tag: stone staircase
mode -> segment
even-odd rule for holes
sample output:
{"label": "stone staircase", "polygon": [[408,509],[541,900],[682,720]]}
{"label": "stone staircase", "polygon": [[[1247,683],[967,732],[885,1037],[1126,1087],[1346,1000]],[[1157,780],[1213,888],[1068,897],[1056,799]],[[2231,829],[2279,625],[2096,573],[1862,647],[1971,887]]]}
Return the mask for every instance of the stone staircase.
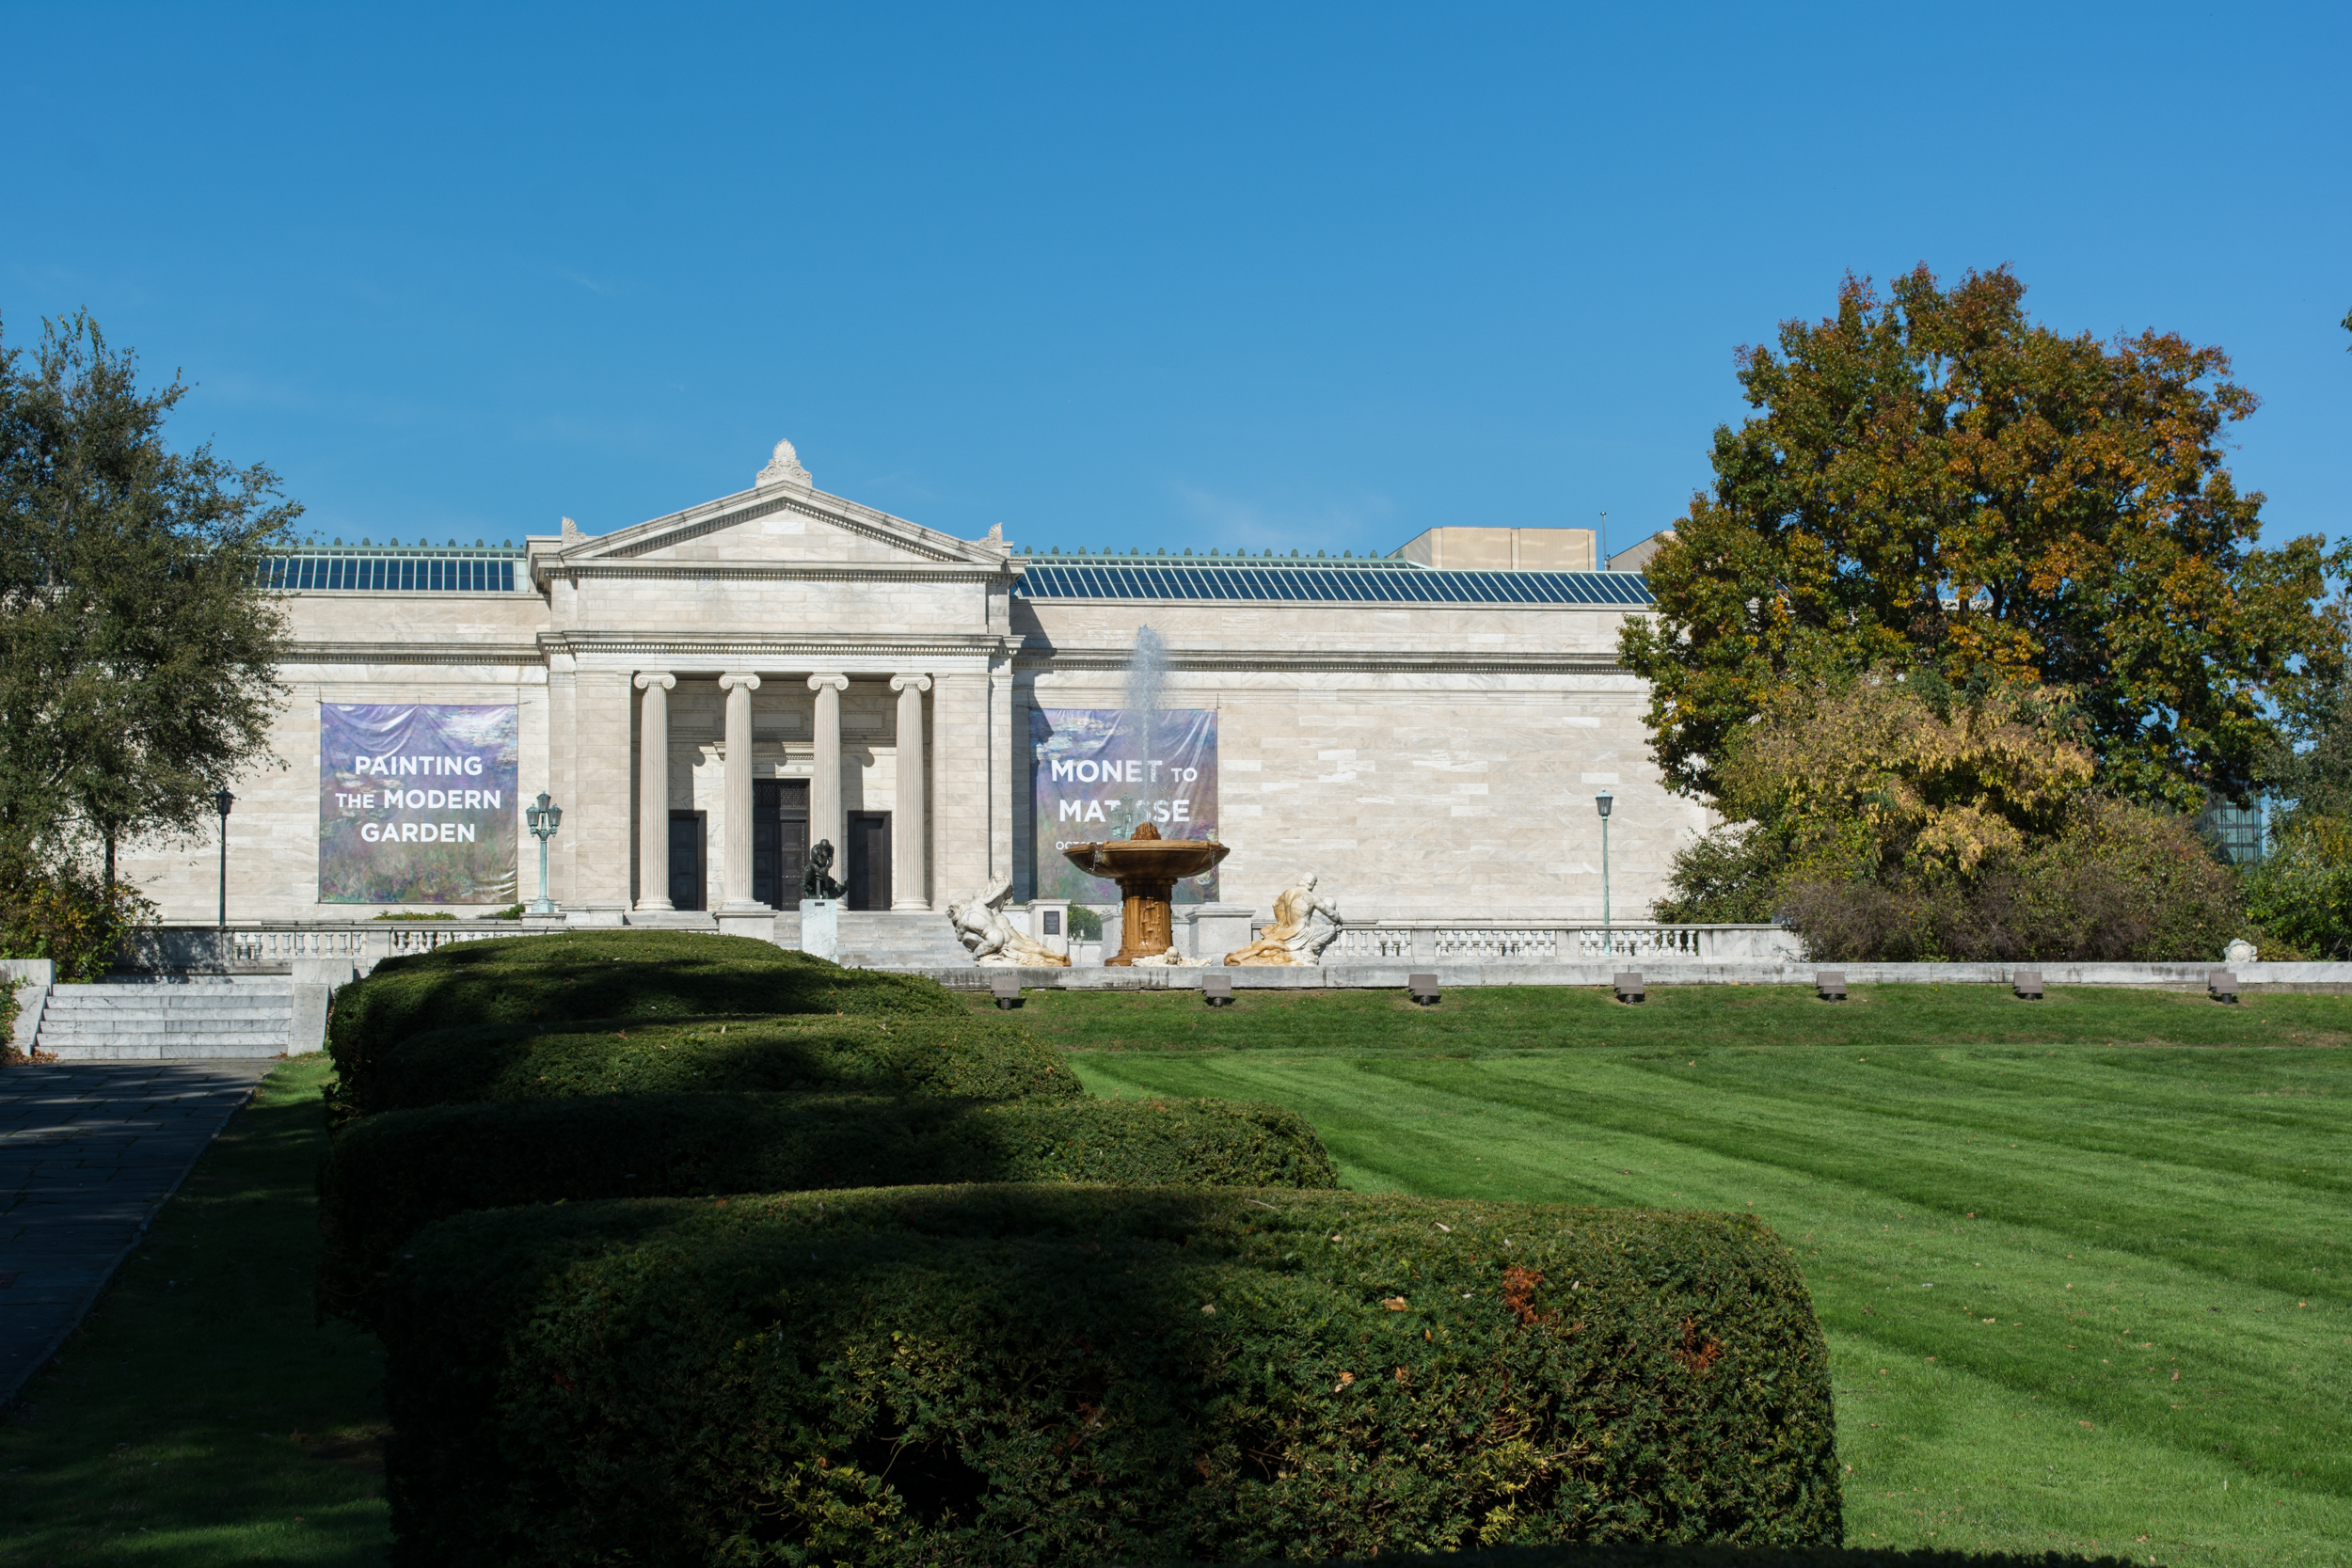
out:
{"label": "stone staircase", "polygon": [[846,966],[903,971],[921,971],[974,968],[970,958],[943,911],[864,911],[844,910],[839,916],[839,962]]}
{"label": "stone staircase", "polygon": [[236,975],[56,985],[48,991],[37,1036],[37,1049],[64,1062],[274,1058],[288,1052],[294,1010],[294,982],[286,975]]}

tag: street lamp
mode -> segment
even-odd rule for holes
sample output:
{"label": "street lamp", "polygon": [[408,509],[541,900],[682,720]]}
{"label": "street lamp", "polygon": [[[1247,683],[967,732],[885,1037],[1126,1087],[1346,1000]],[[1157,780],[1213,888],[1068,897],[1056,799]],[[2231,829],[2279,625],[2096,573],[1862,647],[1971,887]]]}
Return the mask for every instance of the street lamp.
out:
{"label": "street lamp", "polygon": [[218,929],[225,933],[226,924],[226,834],[227,821],[234,802],[234,796],[224,786],[217,790],[214,798],[214,803],[219,818],[219,887]]}
{"label": "street lamp", "polygon": [[1595,798],[1602,828],[1603,922],[1604,931],[1604,952],[1613,956],[1613,944],[1611,932],[1610,889],[1609,884],[1609,821],[1613,802],[1612,796],[1605,787]]}
{"label": "street lamp", "polygon": [[548,842],[558,830],[563,813],[561,807],[554,804],[549,794],[542,790],[534,804],[526,809],[527,829],[539,842],[539,895],[526,912],[535,916],[550,916],[558,912],[556,907],[548,896]]}

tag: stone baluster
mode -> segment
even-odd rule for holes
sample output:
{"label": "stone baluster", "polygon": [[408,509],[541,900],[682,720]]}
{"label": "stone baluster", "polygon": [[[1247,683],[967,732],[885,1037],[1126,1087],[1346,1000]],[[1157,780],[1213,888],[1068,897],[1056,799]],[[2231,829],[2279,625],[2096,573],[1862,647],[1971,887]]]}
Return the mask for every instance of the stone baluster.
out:
{"label": "stone baluster", "polygon": [[927,674],[894,675],[890,687],[898,693],[897,726],[895,822],[893,836],[893,910],[928,911],[930,907],[927,895],[927,778],[923,694],[932,684]]}
{"label": "stone baluster", "polygon": [[673,907],[669,893],[669,773],[667,694],[675,686],[675,676],[665,672],[638,672],[633,684],[643,691],[640,748],[639,854],[638,895],[633,907],[640,911],[670,911]]}
{"label": "stone baluster", "polygon": [[751,693],[762,684],[756,673],[730,673],[720,675],[719,684],[726,693],[723,776],[723,856],[722,867],[723,910],[731,911],[766,910],[753,899],[752,872],[754,839],[753,804],[753,735]]}
{"label": "stone baluster", "polygon": [[841,783],[840,695],[849,684],[846,674],[820,673],[808,676],[808,686],[816,694],[813,737],[813,765],[810,798],[810,843],[830,842],[835,854],[833,875],[846,882],[848,859]]}

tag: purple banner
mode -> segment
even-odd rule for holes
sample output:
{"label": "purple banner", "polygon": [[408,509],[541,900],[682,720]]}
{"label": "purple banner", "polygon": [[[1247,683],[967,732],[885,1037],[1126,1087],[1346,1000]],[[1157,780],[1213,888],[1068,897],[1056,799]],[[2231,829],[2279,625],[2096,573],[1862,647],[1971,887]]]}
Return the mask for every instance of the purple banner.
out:
{"label": "purple banner", "polygon": [[[1031,709],[1037,896],[1096,905],[1119,903],[1116,883],[1083,873],[1060,852],[1068,845],[1130,836],[1135,826],[1148,820],[1168,839],[1216,838],[1217,715],[1214,710],[1168,709],[1159,710],[1152,737],[1139,735],[1138,716],[1118,709]],[[1216,872],[1178,881],[1173,897],[1178,904],[1216,901]]]}
{"label": "purple banner", "polygon": [[321,903],[507,905],[516,901],[519,801],[517,798],[517,710],[515,705],[321,705],[319,899]]}

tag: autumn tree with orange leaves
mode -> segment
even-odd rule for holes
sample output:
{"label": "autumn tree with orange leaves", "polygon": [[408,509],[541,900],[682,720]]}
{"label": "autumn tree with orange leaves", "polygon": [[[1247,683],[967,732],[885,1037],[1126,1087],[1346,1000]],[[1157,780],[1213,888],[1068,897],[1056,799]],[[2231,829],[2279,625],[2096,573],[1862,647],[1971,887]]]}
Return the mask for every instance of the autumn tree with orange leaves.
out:
{"label": "autumn tree with orange leaves", "polygon": [[2106,343],[2034,324],[2021,308],[2026,287],[2006,268],[1968,275],[1947,292],[1924,266],[1893,281],[1888,295],[1849,276],[1833,317],[1783,324],[1776,347],[1741,350],[1738,376],[1756,416],[1714,435],[1712,492],[1699,494],[1646,570],[1659,612],[1624,628],[1619,658],[1650,683],[1654,752],[1676,787],[1720,802],[1723,766],[1749,725],[1795,692],[1839,689],[1866,672],[1933,671],[1955,688],[2064,687],[2103,792],[2192,810],[2213,794],[2245,800],[2277,737],[2265,708],[2296,683],[2334,678],[2345,640],[2342,610],[2322,605],[2327,564],[2315,537],[2258,548],[2260,492],[2239,493],[2224,462],[2224,428],[2257,408],[2222,351],[2153,331]]}

